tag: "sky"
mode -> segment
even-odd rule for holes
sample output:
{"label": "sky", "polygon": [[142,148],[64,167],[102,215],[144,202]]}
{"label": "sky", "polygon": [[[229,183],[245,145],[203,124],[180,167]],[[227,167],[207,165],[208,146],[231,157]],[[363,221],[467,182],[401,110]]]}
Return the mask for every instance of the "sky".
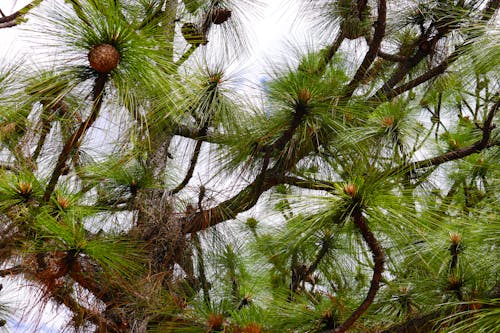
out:
{"label": "sky", "polygon": [[[244,67],[245,79],[249,80],[251,84],[259,84],[266,80],[266,65],[269,61],[278,59],[282,60],[286,58],[288,41],[295,41],[306,40],[305,30],[296,22],[297,1],[285,0],[264,0],[260,12],[260,16],[252,18],[252,29],[249,33],[254,45],[253,49],[245,59],[240,59],[240,66]],[[4,288],[0,294],[0,302],[6,302],[14,308],[20,308],[28,303],[28,308],[32,308],[34,314],[41,313],[40,322],[36,332],[45,333],[52,333],[59,332],[66,319],[63,313],[49,306],[44,309],[37,307],[33,290],[29,291],[25,282],[18,283],[8,282],[4,279],[0,279],[0,283],[4,283]],[[31,55],[36,55],[39,46],[35,47],[23,38],[23,25],[13,28],[0,29],[0,66],[8,62],[19,59],[29,59]],[[33,326],[23,318],[23,314],[17,314],[17,318],[8,322],[10,332],[22,333],[33,331]],[[20,9],[30,2],[29,0],[0,0],[0,8],[4,14],[8,15]]]}

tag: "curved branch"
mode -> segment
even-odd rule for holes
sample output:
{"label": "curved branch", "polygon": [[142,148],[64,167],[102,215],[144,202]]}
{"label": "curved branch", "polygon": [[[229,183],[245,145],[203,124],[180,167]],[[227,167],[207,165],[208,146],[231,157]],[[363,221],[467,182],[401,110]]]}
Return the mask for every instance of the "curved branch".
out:
{"label": "curved branch", "polygon": [[53,192],[67,160],[73,149],[79,145],[83,136],[96,120],[102,105],[104,88],[108,78],[108,74],[99,74],[95,81],[93,92],[93,102],[91,114],[84,122],[82,122],[77,130],[68,140],[63,147],[44,194],[43,199],[44,201],[48,201],[52,193]]}
{"label": "curved branch", "polygon": [[366,311],[373,302],[376,295],[380,287],[380,283],[382,278],[382,274],[384,270],[385,254],[380,244],[369,227],[362,214],[361,207],[356,207],[352,214],[355,225],[360,232],[365,242],[372,253],[374,264],[373,273],[368,292],[364,300],[359,306],[342,325],[333,330],[329,330],[324,333],[339,333],[346,332]]}
{"label": "curved branch", "polygon": [[[256,179],[237,194],[231,198],[221,203],[216,206],[194,214],[183,224],[183,231],[185,234],[197,232],[218,224],[227,220],[235,218],[238,214],[252,208],[257,202],[261,195],[261,194],[278,184],[282,183],[282,181],[276,174],[274,167],[259,175]],[[262,181],[259,180],[260,177]]]}
{"label": "curved branch", "polygon": [[203,141],[197,141],[194,150],[190,163],[189,167],[185,176],[181,183],[176,187],[168,194],[172,195],[176,194],[179,192],[187,185],[191,178],[192,178],[195,167],[197,164]]}
{"label": "curved branch", "polygon": [[354,76],[347,86],[343,99],[345,100],[350,98],[361,81],[365,78],[369,68],[375,59],[380,49],[381,43],[383,38],[385,34],[386,20],[387,9],[385,0],[378,0],[378,17],[376,22],[376,26],[373,38],[370,44],[369,49],[366,54],[360,66],[356,72]]}

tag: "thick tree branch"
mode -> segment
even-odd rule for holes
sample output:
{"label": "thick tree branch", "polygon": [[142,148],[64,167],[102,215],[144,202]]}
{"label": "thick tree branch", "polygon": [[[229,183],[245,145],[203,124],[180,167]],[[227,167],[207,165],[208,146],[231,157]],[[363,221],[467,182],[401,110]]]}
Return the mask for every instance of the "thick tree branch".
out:
{"label": "thick tree branch", "polygon": [[347,86],[344,95],[341,99],[347,100],[350,98],[359,84],[365,77],[367,73],[369,68],[375,59],[380,49],[381,43],[383,38],[385,34],[386,20],[387,9],[385,0],[378,0],[378,16],[375,29],[374,35],[367,52],[360,66],[356,72],[354,76]]}
{"label": "thick tree branch", "polygon": [[102,105],[104,92],[104,88],[108,78],[108,74],[99,74],[95,81],[93,91],[93,102],[91,114],[84,122],[82,122],[77,130],[68,140],[63,147],[44,194],[43,200],[48,201],[55,188],[67,160],[73,149],[79,145],[83,136],[96,120]]}
{"label": "thick tree branch", "polygon": [[360,232],[365,242],[372,253],[374,264],[373,273],[368,292],[364,300],[361,304],[342,325],[332,330],[327,331],[324,333],[339,333],[346,332],[366,311],[373,302],[376,295],[380,287],[380,283],[382,278],[382,274],[384,270],[385,255],[383,249],[368,225],[362,214],[362,211],[360,207],[356,207],[354,210],[352,215],[355,225]]}
{"label": "thick tree branch", "polygon": [[[184,223],[183,230],[185,234],[201,231],[225,221],[236,217],[238,213],[245,211],[251,208],[256,204],[262,193],[268,190],[274,186],[280,183],[280,179],[276,175],[274,169],[270,169],[260,175],[251,183],[233,197],[221,203],[214,207],[197,213]],[[262,177],[262,182],[259,182],[259,177]]]}
{"label": "thick tree branch", "polygon": [[[183,229],[185,234],[201,231],[224,221],[235,218],[238,213],[248,210],[256,204],[262,193],[276,185],[284,182],[284,174],[294,163],[282,163],[276,162],[273,168],[267,169],[270,161],[265,158],[262,170],[256,177],[254,181],[233,197],[212,208],[198,212],[190,220],[183,222]],[[303,121],[308,111],[308,106],[301,103],[296,105],[290,125],[274,143],[262,147],[267,156],[272,151],[281,151],[292,138],[297,129]],[[302,154],[298,153],[294,157],[296,161],[301,159]]]}

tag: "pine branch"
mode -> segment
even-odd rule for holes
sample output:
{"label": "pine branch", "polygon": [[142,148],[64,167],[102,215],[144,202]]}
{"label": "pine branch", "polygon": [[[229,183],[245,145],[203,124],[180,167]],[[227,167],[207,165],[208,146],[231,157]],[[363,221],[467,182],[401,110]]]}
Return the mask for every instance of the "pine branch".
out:
{"label": "pine branch", "polygon": [[380,49],[382,40],[385,34],[386,20],[387,9],[385,0],[379,0],[378,3],[378,18],[377,18],[375,30],[373,38],[369,46],[369,49],[366,54],[361,64],[356,72],[354,76],[347,86],[343,97],[341,98],[344,100],[348,100],[352,95],[359,84],[366,76],[369,68],[375,59]]}
{"label": "pine branch", "polygon": [[[170,195],[174,195],[181,191],[188,183],[192,177],[194,172],[195,167],[196,167],[203,142],[202,140],[197,140],[189,165],[188,169],[184,178],[181,183],[170,192]],[[197,136],[202,137],[206,135],[208,129],[208,125],[206,125],[200,129]]]}
{"label": "pine branch", "polygon": [[200,280],[203,292],[203,297],[206,304],[210,304],[210,300],[209,283],[206,276],[205,262],[204,262],[202,246],[198,236],[195,232],[190,236],[193,242],[196,250],[197,260],[197,265],[198,273]]}
{"label": "pine branch", "polygon": [[330,249],[332,244],[328,241],[323,240],[320,250],[317,253],[315,259],[311,265],[308,268],[305,274],[305,277],[307,277],[314,273],[318,266]]}
{"label": "pine branch", "polygon": [[24,16],[31,10],[35,7],[39,5],[43,0],[35,0],[25,6],[21,9],[17,11],[10,15],[6,16],[2,15],[2,17],[0,17],[0,29],[3,28],[8,28],[13,27],[23,22]]}
{"label": "pine branch", "polygon": [[[457,160],[481,151],[492,146],[489,143],[492,131],[495,127],[493,120],[500,106],[500,99],[498,99],[487,114],[482,126],[482,138],[478,141],[470,146],[459,149],[428,159],[415,162],[411,164],[410,169],[414,170],[439,165],[450,161]],[[500,93],[496,93],[498,97]]]}
{"label": "pine branch", "polygon": [[322,59],[318,68],[318,72],[320,73],[324,72],[328,64],[333,58],[336,53],[340,47],[345,38],[344,32],[340,31],[336,37],[333,43],[329,46],[324,55],[323,59]]}
{"label": "pine branch", "polygon": [[[393,87],[403,79],[406,74],[422,60],[426,56],[431,53],[438,40],[445,36],[439,33],[429,41],[422,41],[416,54],[401,65],[398,71],[394,73],[392,77],[377,91],[371,100],[390,100],[399,95],[445,72],[446,69],[461,56],[465,48],[468,47],[472,40],[478,37],[479,32],[473,29],[473,32],[468,34],[464,42],[460,45],[444,60],[440,64],[414,79],[393,89]],[[499,6],[500,0],[490,0],[483,12],[481,21],[486,23],[492,17]],[[422,47],[424,42],[425,48]]]}
{"label": "pine branch", "polygon": [[445,72],[448,67],[459,58],[462,48],[458,48],[449,56],[438,65],[416,78],[408,82],[388,91],[383,95],[379,95],[378,99],[379,98],[386,100],[390,100],[399,95],[407,91],[416,87],[421,84],[426,82],[435,77]]}
{"label": "pine branch", "polygon": [[390,54],[385,52],[381,50],[379,50],[378,53],[377,53],[380,58],[391,61],[396,62],[404,62],[408,60],[408,57],[400,55],[394,54]]}
{"label": "pine branch", "polygon": [[262,193],[268,190],[274,186],[282,182],[279,176],[280,172],[277,172],[275,168],[272,168],[258,176],[263,178],[262,182],[256,179],[237,194],[231,198],[221,203],[214,207],[196,213],[188,220],[183,223],[183,233],[187,234],[197,232],[218,224],[227,220],[235,218],[238,214],[251,208],[256,204]]}
{"label": "pine branch", "polygon": [[373,273],[368,292],[364,300],[361,304],[342,325],[332,330],[325,331],[324,333],[339,333],[346,332],[367,310],[372,303],[380,287],[380,283],[382,278],[382,274],[384,270],[385,255],[383,249],[368,225],[362,214],[362,211],[360,207],[356,207],[353,211],[352,217],[355,225],[360,232],[365,242],[372,253],[374,264]]}
{"label": "pine branch", "polygon": [[195,45],[190,45],[189,49],[184,52],[180,58],[175,62],[174,67],[174,71],[182,65],[194,52],[199,46],[201,44],[193,44]]}
{"label": "pine branch", "polygon": [[[458,149],[430,158],[402,165],[386,172],[380,173],[379,177],[383,178],[403,172],[411,172],[415,170],[438,166],[444,163],[460,159],[498,145],[498,142],[490,142],[491,133],[496,126],[493,124],[493,120],[500,106],[500,99],[498,99],[489,111],[481,127],[483,133],[481,139],[469,146]],[[499,96],[500,92],[496,94]]]}
{"label": "pine branch", "polygon": [[[393,89],[393,87],[397,84],[416,66],[429,54],[434,47],[441,36],[438,35],[433,37],[429,40],[425,40],[425,36],[422,37],[423,40],[419,46],[416,52],[413,56],[408,58],[405,62],[400,63],[400,64],[396,70],[392,75],[375,94],[373,99],[380,100],[385,100],[383,96],[389,95]],[[426,47],[422,47],[423,44]]]}
{"label": "pine branch", "polygon": [[95,81],[93,91],[93,102],[91,114],[86,120],[85,122],[82,122],[77,130],[68,140],[63,147],[51,176],[43,197],[43,201],[48,201],[56,186],[63,169],[69,156],[75,147],[78,147],[83,136],[96,120],[102,105],[104,92],[104,88],[108,78],[108,74],[99,74]]}

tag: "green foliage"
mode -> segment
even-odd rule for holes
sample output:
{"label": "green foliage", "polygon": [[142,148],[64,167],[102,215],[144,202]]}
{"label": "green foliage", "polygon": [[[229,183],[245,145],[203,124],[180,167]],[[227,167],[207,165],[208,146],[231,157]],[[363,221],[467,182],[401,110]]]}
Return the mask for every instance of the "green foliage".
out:
{"label": "green foliage", "polygon": [[[408,331],[417,323],[422,330],[439,332],[492,331],[498,326],[500,226],[498,221],[499,165],[499,48],[497,1],[422,1],[389,3],[385,1],[302,1],[300,12],[314,28],[307,49],[283,50],[283,61],[269,64],[267,81],[252,91],[238,73],[249,40],[243,32],[254,25],[243,20],[260,5],[248,0],[157,0],[119,1],[73,0],[25,7],[11,23],[7,15],[0,16],[0,28],[21,23],[31,13],[36,24],[27,30],[41,52],[29,62],[2,60],[0,82],[0,277],[27,281],[41,289],[39,300],[66,307],[74,331],[131,332],[359,332]],[[9,315],[0,305],[0,322]]]}

